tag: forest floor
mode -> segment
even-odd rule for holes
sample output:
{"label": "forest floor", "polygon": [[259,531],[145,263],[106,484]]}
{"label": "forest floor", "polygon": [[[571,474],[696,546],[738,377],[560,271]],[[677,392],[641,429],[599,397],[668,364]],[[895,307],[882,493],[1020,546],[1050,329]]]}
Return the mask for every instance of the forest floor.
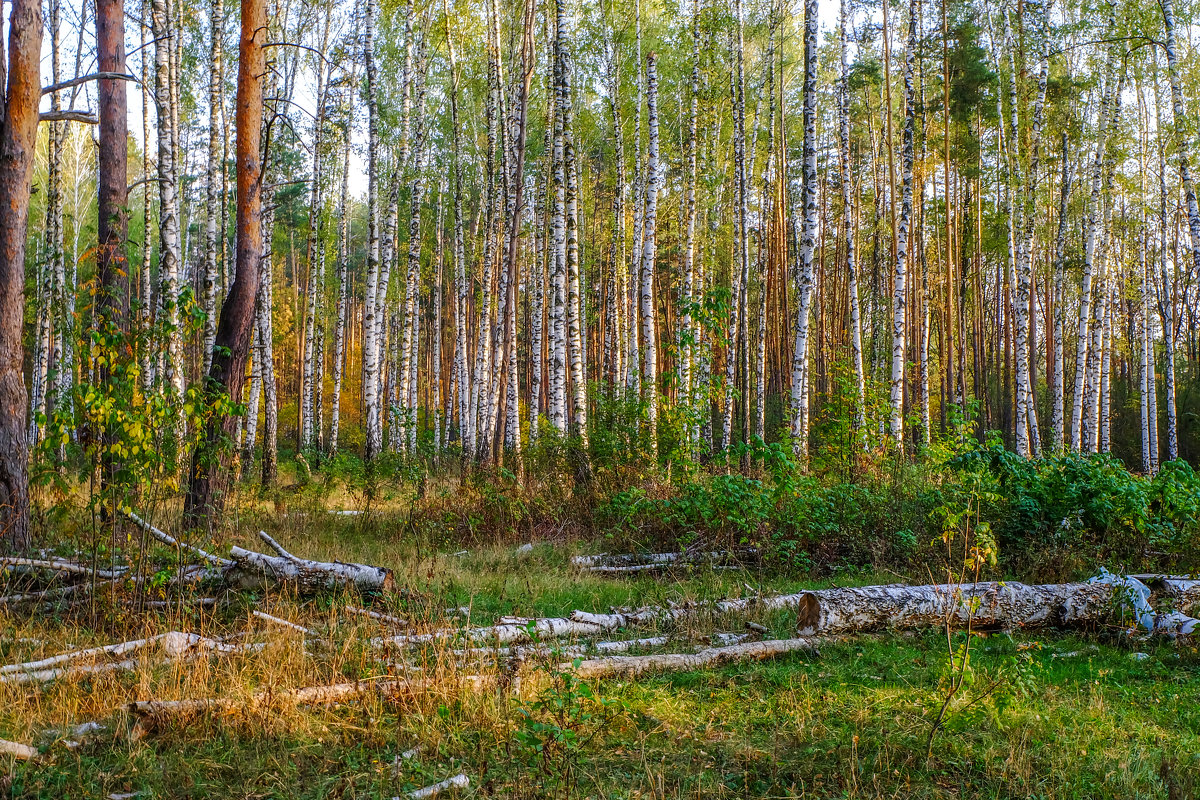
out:
{"label": "forest floor", "polygon": [[[397,655],[367,646],[372,638],[453,625],[490,625],[503,616],[534,617],[791,591],[831,582],[767,577],[753,570],[696,567],[652,576],[610,577],[580,573],[569,556],[599,548],[579,543],[474,546],[452,541],[413,543],[403,515],[348,516],[311,513],[261,514],[238,524],[244,544],[259,525],[297,555],[391,566],[400,590],[370,607],[408,621],[408,627],[346,612],[351,596],[306,600],[250,593],[230,594],[217,603],[136,612],[105,601],[69,612],[5,615],[0,655],[7,665],[69,651],[178,629],[260,648],[181,661],[142,655],[130,669],[61,677],[45,684],[0,683],[0,738],[37,744],[43,752],[36,760],[13,762],[4,780],[12,797],[267,798],[392,798],[463,772],[471,782],[458,797],[901,797],[1200,798],[1200,657],[1192,644],[1061,633],[973,635],[966,671],[955,669],[968,635],[935,630],[848,637],[766,661],[629,678],[575,681],[552,641],[525,664],[516,687],[507,658],[461,652],[462,641],[447,640]],[[688,652],[757,623],[765,639],[794,637],[794,611],[696,619],[671,630],[668,645],[628,652]],[[422,685],[357,696],[335,705],[301,707],[287,699],[287,689],[400,674],[421,675]],[[230,708],[139,724],[126,707],[131,700],[233,699]],[[842,575],[839,585],[896,582],[897,575]],[[105,726],[72,747],[70,727],[93,720]],[[308,628],[308,635],[255,615],[257,610]],[[641,629],[616,632],[610,639],[654,636]],[[962,688],[945,702],[958,674]],[[278,700],[250,703],[265,692]]]}

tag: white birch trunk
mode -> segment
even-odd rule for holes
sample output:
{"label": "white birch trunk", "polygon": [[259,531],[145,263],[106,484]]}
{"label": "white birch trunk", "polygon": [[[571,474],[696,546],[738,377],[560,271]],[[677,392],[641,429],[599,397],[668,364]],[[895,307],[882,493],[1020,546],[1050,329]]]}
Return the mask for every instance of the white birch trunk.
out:
{"label": "white birch trunk", "polygon": [[1098,114],[1096,148],[1091,171],[1091,187],[1085,222],[1085,245],[1077,330],[1076,372],[1074,381],[1071,444],[1072,451],[1081,451],[1083,444],[1085,378],[1089,362],[1091,310],[1097,241],[1099,233],[1101,211],[1100,206],[1106,147],[1110,123],[1109,112],[1115,103],[1111,83],[1114,67],[1114,62],[1111,53],[1105,71],[1105,79],[1111,81],[1102,94]]}
{"label": "white birch trunk", "polygon": [[914,67],[915,63],[919,6],[918,0],[910,2],[910,18],[908,44],[906,48],[904,77],[906,104],[906,117],[902,142],[902,180],[901,209],[897,232],[897,252],[894,276],[892,328],[892,353],[889,401],[890,407],[889,432],[897,447],[903,449],[903,410],[905,367],[908,261],[913,199],[913,173],[915,117]]}
{"label": "white birch trunk", "polygon": [[847,287],[849,306],[851,355],[855,377],[855,392],[854,426],[865,442],[865,376],[863,360],[862,329],[857,265],[855,249],[855,222],[853,213],[851,164],[850,159],[850,108],[851,92],[847,59],[847,37],[848,17],[846,0],[840,0],[838,29],[840,74],[838,98],[839,166],[842,200],[842,233],[847,269]]}
{"label": "white birch trunk", "polygon": [[646,88],[648,132],[645,209],[643,223],[643,252],[641,270],[641,307],[642,341],[645,351],[643,359],[643,401],[646,407],[648,444],[653,458],[658,459],[658,402],[657,345],[655,303],[655,265],[656,261],[658,197],[660,186],[657,54],[651,52],[646,59]]}

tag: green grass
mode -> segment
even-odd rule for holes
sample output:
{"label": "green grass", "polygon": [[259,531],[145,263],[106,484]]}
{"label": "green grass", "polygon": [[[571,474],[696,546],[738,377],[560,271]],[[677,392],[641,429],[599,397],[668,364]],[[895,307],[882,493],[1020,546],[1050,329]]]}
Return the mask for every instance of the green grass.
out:
{"label": "green grass", "polygon": [[[827,645],[819,657],[794,656],[763,664],[594,685],[597,696],[620,702],[620,709],[605,724],[585,723],[571,795],[599,797],[1164,797],[1163,763],[1183,798],[1200,789],[1200,661],[1170,645],[1151,647],[1145,660],[1135,660],[1128,649],[1063,635],[1036,641],[1021,688],[1005,683],[1003,693],[951,714],[926,760],[925,749],[944,664],[943,642],[934,634],[917,637],[887,635]],[[401,698],[303,715],[302,725],[270,720],[208,722],[130,742],[118,737],[99,738],[76,755],[54,753],[48,765],[17,765],[11,786],[15,797],[89,797],[121,790],[149,790],[156,797],[385,798],[464,770],[479,796],[534,797],[565,794],[559,774],[542,770],[537,755],[514,744],[510,734],[522,723],[515,701],[488,696],[438,700]],[[978,683],[1005,668],[1032,639],[995,636],[976,642]],[[393,778],[390,765],[395,755],[419,743],[421,753]]]}
{"label": "green grass", "polygon": [[[13,764],[8,777],[12,797],[85,798],[135,790],[157,798],[389,798],[464,771],[473,781],[466,797],[738,798],[742,797],[1061,798],[1200,798],[1200,657],[1191,643],[1139,642],[1053,633],[977,636],[972,641],[970,678],[926,752],[949,673],[946,638],[936,631],[860,636],[821,645],[821,652],[711,670],[591,683],[589,691],[566,692],[562,711],[576,721],[556,721],[554,657],[525,677],[520,694],[462,691],[451,685],[323,709],[276,708],[233,717],[207,717],[134,736],[121,704],[136,697],[237,696],[270,687],[330,682],[386,669],[354,644],[381,629],[331,612],[341,600],[262,599],[262,609],[319,628],[340,646],[311,657],[301,653],[297,637],[249,621],[250,597],[225,608],[180,619],[160,614],[124,621],[129,631],[181,628],[219,634],[248,630],[271,645],[262,654],[213,664],[151,665],[135,673],[0,690],[0,737],[30,741],[41,728],[105,718],[111,729],[73,752],[53,741],[38,762]],[[624,581],[578,574],[568,566],[577,543],[538,544],[530,555],[515,555],[511,544],[457,547],[452,541],[419,541],[405,534],[402,519],[381,517],[366,526],[353,518],[245,516],[233,536],[246,543],[259,524],[299,555],[379,563],[394,567],[401,592],[380,606],[421,621],[442,622],[444,609],[470,605],[477,625],[503,614],[533,616],[746,594],[747,586],[780,593],[819,583],[752,572],[694,571]],[[5,663],[122,638],[112,623],[48,616],[6,620],[7,636],[43,638],[44,646],[4,642]],[[794,614],[781,612],[756,619],[781,638],[794,628]],[[741,629],[740,618],[695,622],[690,635]],[[530,736],[574,735],[577,747],[534,749]],[[857,574],[839,583],[894,582],[896,576]],[[395,756],[418,745],[421,752],[393,774]]]}

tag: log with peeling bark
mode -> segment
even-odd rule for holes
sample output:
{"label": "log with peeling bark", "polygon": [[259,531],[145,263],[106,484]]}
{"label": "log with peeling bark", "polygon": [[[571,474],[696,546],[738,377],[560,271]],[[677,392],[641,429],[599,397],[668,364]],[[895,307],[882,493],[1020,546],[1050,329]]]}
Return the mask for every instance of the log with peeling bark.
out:
{"label": "log with peeling bark", "polygon": [[537,639],[551,639],[575,637],[593,637],[611,629],[588,621],[563,618],[539,618],[521,622],[511,622],[475,628],[444,628],[421,634],[402,635],[373,639],[371,645],[378,647],[409,647],[427,645],[442,641],[460,639],[467,642],[492,644],[496,645],[527,642]]}
{"label": "log with peeling bark", "polygon": [[293,587],[303,595],[338,589],[353,588],[363,592],[388,592],[394,587],[394,579],[390,569],[354,563],[322,562],[299,558],[291,554],[263,531],[258,534],[278,555],[272,556],[235,546],[230,551],[233,564],[225,573],[226,582],[241,588],[251,588],[281,584]]}
{"label": "log with peeling bark", "polygon": [[797,604],[797,629],[801,634],[867,631],[888,628],[936,627],[949,623],[958,628],[968,624],[977,629],[999,629],[1086,626],[1100,624],[1112,613],[1113,588],[1109,585],[1093,583],[1030,585],[1013,582],[983,582],[975,584],[838,588],[800,593]]}
{"label": "log with peeling bark", "polygon": [[682,671],[708,668],[747,660],[761,660],[796,651],[816,652],[816,640],[809,638],[795,638],[791,639],[743,643],[722,647],[707,648],[695,653],[674,653],[633,656],[617,656],[581,661],[577,667],[572,664],[559,665],[562,670],[573,670],[577,676],[585,678],[614,677],[636,677],[648,672],[663,671]]}

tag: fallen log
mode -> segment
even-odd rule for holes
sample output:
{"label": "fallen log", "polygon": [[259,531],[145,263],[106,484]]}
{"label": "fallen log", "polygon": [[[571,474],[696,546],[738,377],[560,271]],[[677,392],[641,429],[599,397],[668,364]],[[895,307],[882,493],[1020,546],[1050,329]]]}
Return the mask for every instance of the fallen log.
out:
{"label": "fallen log", "polygon": [[28,760],[36,758],[40,752],[36,748],[26,744],[0,739],[0,754],[8,755],[21,760]]}
{"label": "fallen log", "polygon": [[231,548],[229,559],[219,557],[194,546],[179,541],[132,513],[127,511],[127,516],[164,544],[192,553],[218,568],[221,579],[227,584],[239,588],[248,589],[268,587],[284,584],[293,587],[302,594],[350,588],[365,592],[386,592],[394,588],[394,579],[390,569],[354,563],[324,562],[299,558],[289,552],[270,536],[261,530],[258,535],[277,555],[273,556],[236,546]]}
{"label": "fallen log", "polygon": [[794,638],[790,639],[744,643],[722,647],[707,648],[695,653],[677,653],[634,656],[616,656],[582,661],[576,666],[570,663],[560,665],[560,670],[571,670],[580,678],[635,677],[651,671],[685,671],[711,667],[748,660],[761,660],[800,650],[817,652],[816,643],[812,638]]}
{"label": "fallen log", "polygon": [[572,636],[592,637],[608,629],[590,622],[564,618],[536,618],[523,623],[503,623],[492,626],[469,628],[444,628],[422,634],[409,634],[378,638],[370,640],[373,647],[410,647],[457,639],[474,643],[506,644],[527,642],[539,639],[566,638]]}
{"label": "fallen log", "polygon": [[138,662],[133,659],[95,664],[78,663],[102,656],[124,656],[156,645],[169,660],[176,659],[202,652],[230,653],[253,648],[254,645],[230,645],[198,634],[171,631],[147,638],[69,652],[32,662],[0,666],[0,682],[19,685],[30,683],[45,683],[67,675],[91,674],[135,669]]}
{"label": "fallen log", "polygon": [[280,555],[272,556],[235,546],[230,551],[233,564],[225,573],[226,581],[241,588],[252,588],[281,583],[294,586],[302,595],[337,589],[354,588],[364,592],[387,592],[394,588],[394,579],[390,569],[354,563],[322,562],[299,558],[291,554],[264,532],[260,531],[258,536]]}
{"label": "fallen log", "polygon": [[957,584],[910,586],[878,586],[827,589],[801,593],[796,603],[798,632],[802,634],[939,626],[949,623],[957,627],[968,625],[978,629],[1005,629],[1051,627],[1075,627],[1102,623],[1111,614],[1113,591],[1110,585],[1089,583],[1030,585],[1013,582],[983,582],[975,584]]}
{"label": "fallen log", "polygon": [[43,570],[85,576],[95,575],[96,577],[109,579],[121,577],[127,572],[127,568],[107,569],[95,568],[60,558],[46,559],[40,559],[13,557],[0,558],[0,567],[33,570]]}
{"label": "fallen log", "polygon": [[[404,796],[410,800],[426,800],[450,789],[461,789],[469,787],[469,778],[461,773],[438,783],[416,790],[409,792]],[[402,800],[398,796],[392,800]]]}

